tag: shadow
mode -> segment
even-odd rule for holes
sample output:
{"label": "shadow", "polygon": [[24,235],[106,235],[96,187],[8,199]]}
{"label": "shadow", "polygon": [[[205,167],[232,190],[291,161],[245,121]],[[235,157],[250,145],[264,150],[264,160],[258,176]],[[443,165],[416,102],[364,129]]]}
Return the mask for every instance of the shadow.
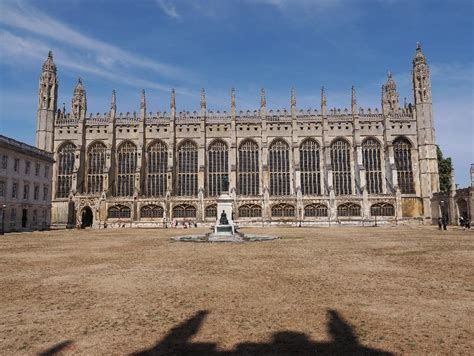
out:
{"label": "shadow", "polygon": [[213,343],[191,343],[189,341],[199,330],[204,320],[208,313],[208,311],[199,311],[194,316],[175,327],[159,342],[151,348],[130,354],[134,356],[159,355],[217,355],[216,348],[217,345]]}
{"label": "shadow", "polygon": [[131,354],[135,356],[162,355],[211,355],[227,356],[250,355],[275,355],[279,356],[288,355],[334,355],[340,354],[363,355],[375,355],[379,356],[394,355],[393,353],[364,346],[360,343],[352,326],[340,316],[336,310],[328,310],[328,322],[327,327],[331,340],[327,342],[319,342],[311,340],[306,334],[292,331],[278,332],[273,334],[271,343],[250,343],[246,342],[237,344],[233,350],[225,351],[217,351],[216,343],[194,343],[189,341],[199,330],[208,312],[202,311],[197,312],[194,316],[175,327],[160,341],[150,348]]}
{"label": "shadow", "polygon": [[66,349],[73,345],[73,341],[69,340],[68,340],[57,344],[50,348],[42,352],[37,354],[39,356],[53,356]]}

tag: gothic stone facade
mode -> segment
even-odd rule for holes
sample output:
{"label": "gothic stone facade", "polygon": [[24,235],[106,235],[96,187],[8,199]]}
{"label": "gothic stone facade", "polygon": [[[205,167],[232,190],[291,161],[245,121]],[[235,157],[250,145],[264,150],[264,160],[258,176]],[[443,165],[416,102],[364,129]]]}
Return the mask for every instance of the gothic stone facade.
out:
{"label": "gothic stone facade", "polygon": [[201,93],[200,112],[180,112],[176,110],[175,93],[171,91],[170,112],[146,113],[145,91],[142,91],[139,113],[117,113],[115,90],[112,94],[110,110],[106,114],[87,115],[86,91],[80,79],[73,93],[71,112],[57,108],[57,72],[51,52],[43,66],[40,82],[37,122],[37,146],[54,153],[52,223],[58,225],[127,226],[155,227],[186,221],[199,224],[213,224],[216,219],[216,197],[220,194],[222,178],[227,177],[234,202],[234,220],[240,225],[289,224],[293,225],[370,224],[376,219],[383,222],[432,221],[430,199],[439,189],[437,160],[433,123],[429,67],[418,43],[412,65],[414,104],[400,105],[395,82],[390,72],[386,84],[382,86],[382,108],[373,110],[358,108],[354,87],[352,93],[351,109],[328,109],[324,87],[321,91],[320,110],[297,110],[295,90],[291,92],[290,110],[267,110],[264,89],[261,93],[260,109],[253,111],[237,111],[234,89],[231,91],[231,112],[207,111],[204,89]]}

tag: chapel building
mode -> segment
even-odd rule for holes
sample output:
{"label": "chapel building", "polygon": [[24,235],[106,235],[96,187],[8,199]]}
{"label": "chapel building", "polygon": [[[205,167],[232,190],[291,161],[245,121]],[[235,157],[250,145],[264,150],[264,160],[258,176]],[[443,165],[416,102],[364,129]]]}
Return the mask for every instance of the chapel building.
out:
{"label": "chapel building", "polygon": [[382,87],[381,110],[362,109],[357,105],[356,92],[352,87],[351,109],[328,109],[325,89],[321,89],[320,110],[298,110],[295,91],[291,91],[290,110],[267,110],[265,93],[262,88],[259,111],[237,111],[235,91],[231,91],[229,112],[209,111],[206,106],[205,91],[201,90],[200,111],[177,111],[175,91],[171,91],[170,112],[147,113],[145,91],[142,90],[139,113],[117,113],[116,92],[112,92],[110,110],[104,114],[87,114],[86,89],[79,78],[73,94],[71,112],[58,108],[58,86],[57,69],[50,51],[40,77],[36,138],[36,147],[54,153],[51,223],[56,226],[127,226],[160,227],[186,222],[201,225],[214,224],[217,216],[216,199],[221,192],[223,180],[228,180],[230,193],[234,202],[234,221],[241,226],[251,225],[288,224],[292,225],[373,224],[376,219],[379,223],[432,222],[430,198],[439,190],[439,183],[429,66],[418,42],[412,65],[413,104],[400,105],[396,85],[391,73]]}

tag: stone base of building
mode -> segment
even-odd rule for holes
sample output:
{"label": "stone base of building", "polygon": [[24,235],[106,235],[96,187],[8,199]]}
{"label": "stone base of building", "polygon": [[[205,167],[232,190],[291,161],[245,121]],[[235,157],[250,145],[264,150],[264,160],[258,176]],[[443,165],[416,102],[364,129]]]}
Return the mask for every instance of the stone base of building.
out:
{"label": "stone base of building", "polygon": [[[310,197],[277,197],[268,199],[263,197],[232,197],[229,221],[234,221],[238,227],[257,227],[280,226],[298,227],[315,226],[327,227],[334,226],[372,226],[377,225],[422,224],[431,223],[431,216],[428,220],[423,214],[423,206],[419,197],[413,196],[401,196],[394,194],[376,196]],[[52,201],[52,228],[175,228],[210,227],[216,224],[218,213],[218,205],[215,198],[192,198],[172,197],[163,199],[142,197],[121,198],[98,196],[83,196],[77,195],[67,199]]]}

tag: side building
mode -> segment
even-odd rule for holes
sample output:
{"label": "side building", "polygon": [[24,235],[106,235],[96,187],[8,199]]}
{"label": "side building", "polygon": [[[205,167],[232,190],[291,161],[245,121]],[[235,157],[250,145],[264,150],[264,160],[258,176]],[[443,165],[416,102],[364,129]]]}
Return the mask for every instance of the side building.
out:
{"label": "side building", "polygon": [[1,227],[5,232],[49,229],[51,220],[51,188],[53,165],[53,154],[4,136],[0,135],[0,208],[2,213]]}
{"label": "side building", "polygon": [[444,218],[452,225],[458,225],[461,217],[464,220],[468,220],[472,221],[474,217],[474,164],[471,164],[470,171],[471,184],[470,187],[458,188],[455,182],[455,177],[454,170],[452,171],[450,181],[450,188],[448,192],[441,192],[433,194],[432,205],[433,219]]}
{"label": "side building", "polygon": [[86,90],[80,78],[75,88],[70,112],[57,106],[58,72],[51,53],[44,64],[40,79],[37,121],[37,146],[54,154],[53,180],[52,223],[58,226],[130,226],[159,227],[186,220],[200,224],[212,224],[216,218],[216,197],[221,193],[221,183],[224,177],[228,179],[230,192],[234,200],[234,221],[240,225],[288,224],[292,225],[373,224],[376,220],[383,223],[432,222],[431,201],[433,193],[439,190],[437,159],[432,110],[430,72],[419,43],[412,64],[413,104],[405,102],[401,106],[396,85],[391,72],[382,88],[381,109],[363,109],[358,106],[355,87],[348,97],[349,109],[328,107],[325,89],[321,89],[320,109],[298,110],[295,90],[291,90],[290,109],[267,110],[265,90],[261,91],[259,110],[237,111],[235,90],[230,91],[230,112],[207,110],[205,91],[201,90],[200,111],[177,111],[175,91],[171,93],[169,112],[147,113],[146,92],[142,91],[138,112],[117,113],[116,91],[112,93],[110,110],[103,114],[87,114]]}

